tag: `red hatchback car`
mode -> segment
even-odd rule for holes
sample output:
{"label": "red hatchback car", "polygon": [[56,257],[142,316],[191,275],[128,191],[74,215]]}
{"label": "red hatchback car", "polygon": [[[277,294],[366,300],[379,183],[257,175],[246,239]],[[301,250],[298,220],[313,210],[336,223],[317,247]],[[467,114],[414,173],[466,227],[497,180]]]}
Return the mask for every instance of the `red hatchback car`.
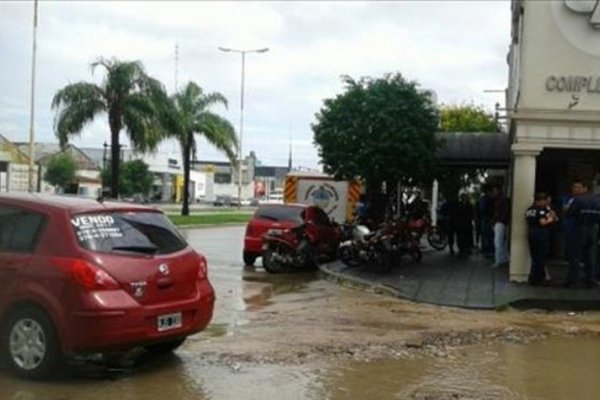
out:
{"label": "red hatchback car", "polygon": [[339,233],[336,227],[332,225],[326,213],[319,207],[300,204],[267,204],[259,207],[255,213],[252,219],[248,224],[246,229],[244,242],[243,259],[245,265],[253,265],[258,257],[262,256],[262,251],[263,247],[262,236],[267,233],[270,229],[284,229],[291,228],[305,222],[312,222],[316,229],[319,239],[326,243],[336,242],[339,238]]}
{"label": "red hatchback car", "polygon": [[105,352],[143,346],[150,351],[159,352],[171,351],[183,343],[186,337],[205,328],[211,319],[215,296],[207,275],[207,264],[205,258],[193,250],[164,215],[155,209],[129,204],[112,203],[64,197],[22,194],[24,195],[0,195],[0,331],[2,355],[11,369],[19,375],[28,378],[39,378],[49,375],[70,354],[85,352]]}

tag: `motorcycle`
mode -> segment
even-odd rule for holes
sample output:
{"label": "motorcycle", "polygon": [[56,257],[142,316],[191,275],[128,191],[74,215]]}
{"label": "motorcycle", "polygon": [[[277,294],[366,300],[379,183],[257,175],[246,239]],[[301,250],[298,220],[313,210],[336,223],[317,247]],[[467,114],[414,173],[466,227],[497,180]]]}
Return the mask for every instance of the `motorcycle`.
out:
{"label": "motorcycle", "polygon": [[373,232],[363,225],[354,224],[342,230],[350,233],[341,244],[338,249],[338,258],[348,266],[358,266],[366,264],[372,266],[376,266],[380,271],[385,272],[389,271],[392,266],[392,262],[391,258],[392,254],[392,236],[388,231],[387,227],[383,226]]}
{"label": "motorcycle", "polygon": [[422,252],[420,246],[420,235],[412,229],[406,221],[402,220],[398,220],[393,223],[391,228],[392,240],[391,240],[394,258],[399,262],[404,255],[408,255],[417,263],[421,261],[422,257]]}
{"label": "motorcycle", "polygon": [[415,235],[420,242],[423,235],[426,235],[429,245],[436,250],[441,251],[447,246],[448,242],[447,236],[443,230],[436,226],[431,224],[430,220],[426,218],[421,218],[417,219],[410,219],[408,222],[408,227]]}
{"label": "motorcycle", "polygon": [[319,240],[318,235],[313,228],[310,223],[304,223],[295,227],[283,230],[270,230],[262,237],[263,245],[263,265],[266,271],[270,273],[278,273],[301,269],[312,269],[316,268],[319,262],[326,259],[331,258],[332,254],[335,255],[335,251],[329,247],[333,246],[337,247],[338,241],[330,246],[326,243]]}

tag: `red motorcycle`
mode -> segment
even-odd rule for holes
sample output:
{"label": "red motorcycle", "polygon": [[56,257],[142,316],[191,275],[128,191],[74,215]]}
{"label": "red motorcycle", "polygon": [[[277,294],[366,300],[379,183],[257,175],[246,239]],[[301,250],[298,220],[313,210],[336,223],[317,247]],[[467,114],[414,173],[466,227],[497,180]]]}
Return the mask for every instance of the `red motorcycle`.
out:
{"label": "red motorcycle", "polygon": [[408,222],[408,227],[417,237],[420,242],[422,235],[426,235],[429,245],[436,250],[443,250],[447,245],[448,239],[444,231],[436,226],[431,224],[431,221],[427,218],[411,218]]}
{"label": "red motorcycle", "polygon": [[420,240],[421,236],[420,232],[415,230],[413,225],[408,221],[404,219],[400,219],[393,222],[390,226],[392,237],[392,246],[394,258],[398,263],[404,255],[407,255],[416,262],[420,262],[422,258],[422,253],[420,247]]}
{"label": "red motorcycle", "polygon": [[327,218],[317,214],[318,218],[308,218],[307,222],[301,224],[295,227],[283,230],[271,229],[262,237],[263,245],[263,266],[268,273],[279,273],[298,269],[315,268],[320,261],[332,259],[336,257],[340,236],[340,229],[338,225],[332,222]]}

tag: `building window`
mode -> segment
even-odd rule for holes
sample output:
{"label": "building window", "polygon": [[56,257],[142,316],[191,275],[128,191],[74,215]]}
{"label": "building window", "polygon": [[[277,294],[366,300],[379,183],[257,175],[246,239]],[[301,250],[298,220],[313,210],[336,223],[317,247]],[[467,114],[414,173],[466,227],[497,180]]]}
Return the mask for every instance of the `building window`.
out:
{"label": "building window", "polygon": [[232,177],[230,173],[215,173],[214,178],[214,182],[220,184],[228,184],[232,182]]}
{"label": "building window", "polygon": [[169,158],[168,161],[168,166],[169,168],[173,168],[177,169],[179,168],[178,161],[177,159],[173,159]]}

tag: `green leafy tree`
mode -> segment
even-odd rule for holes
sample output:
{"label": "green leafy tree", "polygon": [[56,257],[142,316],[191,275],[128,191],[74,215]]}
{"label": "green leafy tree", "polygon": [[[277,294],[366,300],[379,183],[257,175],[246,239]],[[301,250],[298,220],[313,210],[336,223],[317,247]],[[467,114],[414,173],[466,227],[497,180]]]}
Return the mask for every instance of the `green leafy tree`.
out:
{"label": "green leafy tree", "polygon": [[437,109],[428,95],[419,91],[417,83],[408,81],[399,74],[388,74],[381,78],[365,78],[355,80],[347,76],[343,77],[345,92],[333,98],[325,100],[322,108],[316,116],[316,121],[312,126],[315,142],[326,171],[342,179],[360,177],[366,180],[369,202],[381,213],[374,218],[381,218],[389,193],[387,199],[382,196],[381,189],[384,183],[387,188],[394,188],[398,182],[412,186],[427,182],[431,179],[435,171],[437,142],[435,135],[439,122]]}
{"label": "green leafy tree", "polygon": [[494,117],[486,112],[482,106],[476,106],[472,105],[445,105],[440,108],[440,127],[442,132],[496,132],[500,131],[500,127]]}
{"label": "green leafy tree", "polygon": [[74,160],[68,153],[58,153],[51,157],[46,167],[46,171],[44,175],[44,180],[54,186],[56,186],[64,190],[68,185],[72,183],[75,177],[77,168],[76,162]]}
{"label": "green leafy tree", "polygon": [[[129,196],[137,194],[147,195],[151,190],[154,179],[154,175],[149,170],[148,165],[141,160],[134,160],[125,162],[120,165],[119,181],[119,185],[121,189],[121,194],[125,196]],[[112,185],[112,170],[107,168],[101,172],[101,178],[104,186]]]}
{"label": "green leafy tree", "polygon": [[140,160],[134,160],[123,163],[123,180],[124,194],[128,195],[139,194],[148,195],[152,187],[154,180],[154,175],[150,172],[147,164]]}
{"label": "green leafy tree", "polygon": [[111,135],[111,174],[117,177],[111,184],[111,197],[118,198],[119,193],[120,133],[124,128],[135,151],[143,152],[155,149],[164,135],[161,130],[160,119],[161,106],[166,97],[163,87],[158,81],[148,76],[140,62],[100,59],[91,64],[92,71],[101,66],[106,73],[101,85],[85,82],[80,82],[67,85],[56,93],[52,102],[52,109],[57,112],[55,120],[55,132],[62,146],[66,145],[69,138],[80,134],[84,126],[93,121],[99,114],[107,114]]}
{"label": "green leafy tree", "polygon": [[225,154],[233,163],[237,148],[237,142],[234,128],[228,120],[210,111],[210,107],[217,104],[221,104],[226,107],[228,102],[223,95],[217,92],[213,93],[205,93],[195,82],[188,82],[182,90],[171,97],[169,106],[163,116],[163,125],[165,130],[180,143],[183,159],[184,177],[182,215],[189,215],[189,189],[191,162],[191,157],[196,155],[197,149],[196,135],[202,136],[210,143]]}

